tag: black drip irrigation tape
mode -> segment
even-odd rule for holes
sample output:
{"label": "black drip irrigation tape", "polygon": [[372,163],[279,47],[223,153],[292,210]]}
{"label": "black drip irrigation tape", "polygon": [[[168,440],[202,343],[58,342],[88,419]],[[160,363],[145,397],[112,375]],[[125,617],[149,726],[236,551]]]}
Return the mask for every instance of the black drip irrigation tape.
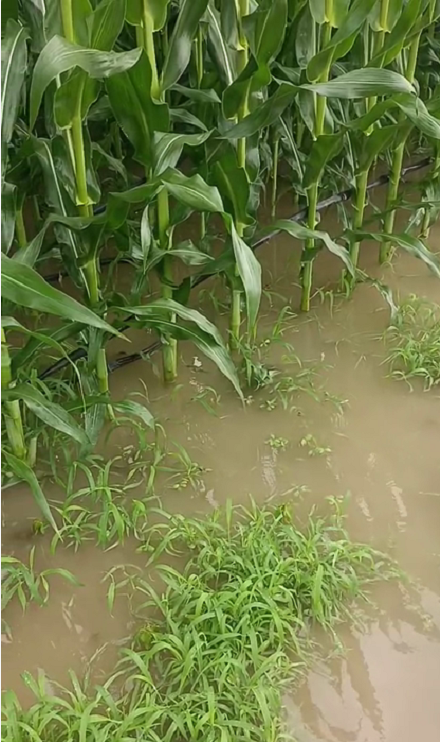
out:
{"label": "black drip irrigation tape", "polygon": [[[160,339],[140,351],[129,355],[125,355],[108,364],[108,370],[111,372],[151,355],[161,347],[162,343]],[[70,354],[68,358],[63,358],[43,371],[40,375],[40,379],[48,378],[64,368],[71,362],[75,362],[87,356],[87,351],[83,348],[78,348]],[[354,189],[347,189],[331,196],[318,203],[317,210],[321,211],[330,206],[349,201],[354,193]],[[402,178],[409,173],[422,169],[430,164],[432,158],[428,157],[416,163],[403,168],[401,174]],[[269,241],[278,234],[279,230],[274,231],[255,241],[251,246],[253,251]],[[383,174],[376,180],[368,184],[367,191],[387,184],[389,180],[389,174]],[[216,275],[215,273],[207,273],[197,277],[192,284],[192,288],[197,287],[206,280]],[[299,222],[307,216],[307,209],[303,208],[287,221]],[[45,281],[55,281],[67,274],[57,273],[45,277]],[[101,261],[102,266],[112,262],[114,258],[108,258]],[[95,209],[95,213],[102,211],[106,208],[100,206]],[[123,326],[120,331],[126,330],[128,326]]]}

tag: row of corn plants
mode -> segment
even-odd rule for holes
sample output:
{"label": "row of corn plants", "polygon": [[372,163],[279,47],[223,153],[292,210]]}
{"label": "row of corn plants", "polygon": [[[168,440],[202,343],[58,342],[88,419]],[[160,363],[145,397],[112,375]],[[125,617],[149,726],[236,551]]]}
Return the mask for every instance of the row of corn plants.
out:
{"label": "row of corn plants", "polygon": [[[6,5],[3,15],[2,64],[2,408],[5,477],[28,481],[48,518],[50,514],[34,470],[38,445],[48,428],[73,439],[84,451],[94,443],[105,420],[119,412],[136,415],[153,428],[153,416],[137,402],[112,403],[108,385],[108,348],[113,337],[127,338],[126,330],[134,326],[158,334],[162,341],[164,380],[170,382],[178,375],[178,342],[189,340],[208,356],[242,395],[233,358],[244,334],[255,335],[262,288],[260,264],[252,247],[259,238],[275,230],[288,232],[300,247],[301,310],[308,312],[313,291],[313,265],[323,247],[340,257],[347,287],[354,288],[362,240],[373,237],[380,245],[380,259],[387,262],[396,246],[410,251],[440,276],[439,263],[423,242],[439,202],[440,142],[439,45],[436,33],[440,3],[434,0],[182,0],[24,0]],[[411,218],[412,230],[397,234],[393,230],[404,158],[416,150],[431,155],[434,163]],[[227,339],[191,302],[191,288],[206,274],[223,277],[230,291],[230,325]],[[381,230],[371,232],[364,218],[370,172],[380,162],[389,168],[390,176]],[[354,206],[345,208],[343,232],[337,239],[318,228],[319,201],[330,193],[352,189]],[[294,212],[297,203],[307,208],[304,221],[276,220],[265,226],[258,225],[259,204],[268,192],[275,215],[281,166]],[[130,288],[123,295],[113,281],[114,267],[122,260],[133,267]],[[70,278],[69,294],[44,278],[54,266]],[[41,380],[48,356],[61,360],[67,372]],[[191,217],[196,220],[198,238],[180,241],[181,225]],[[211,247],[220,234],[221,252]]]}

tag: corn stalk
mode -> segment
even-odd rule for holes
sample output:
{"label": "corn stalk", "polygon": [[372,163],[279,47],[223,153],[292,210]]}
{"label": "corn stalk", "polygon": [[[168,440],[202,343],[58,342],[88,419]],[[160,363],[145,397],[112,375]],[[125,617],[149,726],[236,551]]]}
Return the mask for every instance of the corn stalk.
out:
{"label": "corn stalk", "polygon": [[[234,287],[232,293],[232,297],[230,327],[230,342],[231,348],[238,347],[240,338],[241,316],[241,289]],[[238,6],[239,12],[240,50],[238,53],[238,74],[244,70],[248,62],[249,54],[248,47],[248,43],[242,29],[242,20],[249,12],[249,0],[239,0]],[[246,137],[242,137],[237,142],[237,158],[239,167],[246,171]],[[238,121],[242,120],[248,113],[248,90],[247,88],[242,100],[237,117]],[[237,232],[240,238],[243,236],[244,226],[241,222],[237,222]],[[235,272],[236,279],[238,279],[238,271],[236,267]]]}
{"label": "corn stalk", "polygon": [[[86,79],[84,74],[76,92],[75,110],[71,124],[71,134],[73,161],[75,176],[77,202],[79,215],[87,218],[93,216],[92,204],[88,193],[86,164],[82,118],[82,100]],[[99,275],[98,258],[94,253],[84,265],[83,274],[90,305],[94,309],[98,309],[100,302]],[[66,39],[72,44],[76,42],[73,21],[73,0],[60,0],[60,4],[63,33]],[[97,349],[95,364],[95,368],[99,392],[103,394],[108,394],[108,372],[105,347]],[[113,415],[109,409],[109,416]]]}
{"label": "corn stalk", "polygon": [[[303,312],[309,312],[310,305],[313,271],[313,253],[316,241],[310,237],[306,242],[302,253],[300,274],[301,282],[301,296],[300,307]],[[319,191],[319,180],[316,180],[307,190],[308,211],[307,222],[308,228],[314,230],[317,222],[317,207]],[[315,119],[313,136],[316,141],[324,132],[327,101],[325,96],[315,95]],[[321,49],[327,46],[331,38],[331,24],[329,20],[322,25],[319,44]],[[325,0],[325,12],[327,19],[331,18],[333,13],[333,0]],[[327,82],[331,68],[329,63],[320,75],[319,82]]]}
{"label": "corn stalk", "polygon": [[[18,459],[23,460],[26,458],[26,449],[20,403],[19,399],[13,400],[2,401],[2,410],[5,424],[6,432],[12,452]],[[9,351],[4,331],[2,327],[1,332],[1,386],[2,392],[5,392],[14,385],[11,366]]]}

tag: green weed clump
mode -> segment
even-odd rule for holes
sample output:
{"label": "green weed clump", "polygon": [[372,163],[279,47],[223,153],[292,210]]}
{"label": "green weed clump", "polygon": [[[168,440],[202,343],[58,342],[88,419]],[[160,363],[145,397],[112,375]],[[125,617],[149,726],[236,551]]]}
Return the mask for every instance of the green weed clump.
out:
{"label": "green weed clump", "polygon": [[368,583],[398,575],[396,569],[386,557],[367,546],[351,542],[346,532],[338,501],[333,500],[333,514],[325,518],[312,513],[302,529],[294,523],[288,507],[262,508],[255,506],[235,517],[232,506],[204,521],[173,515],[152,528],[145,546],[152,564],[164,553],[188,557],[183,573],[166,564],[157,565],[166,587],[160,596],[143,578],[136,578],[133,584],[144,603],[137,609],[144,618],[131,647],[126,649],[113,677],[92,693],[72,675],[73,690],[57,689],[58,694],[48,694],[45,676],[24,678],[37,697],[34,706],[24,711],[13,693],[4,694],[4,742],[70,742],[78,740],[126,742],[139,739],[157,742],[258,740],[274,742],[282,738],[282,692],[294,686],[318,650],[310,631],[319,624],[335,638],[336,623],[353,616],[353,599],[365,599]]}
{"label": "green weed clump", "polygon": [[391,373],[394,378],[405,380],[411,385],[411,379],[422,378],[425,389],[429,389],[436,385],[440,382],[440,305],[412,295],[400,305],[395,315],[393,323],[386,332],[385,337],[390,346],[389,354],[386,360],[390,365]]}

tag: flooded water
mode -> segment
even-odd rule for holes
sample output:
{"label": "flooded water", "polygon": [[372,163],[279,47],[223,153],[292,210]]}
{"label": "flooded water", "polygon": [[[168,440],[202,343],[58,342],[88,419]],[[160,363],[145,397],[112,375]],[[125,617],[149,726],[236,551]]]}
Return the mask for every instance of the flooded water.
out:
{"label": "flooded water", "polygon": [[[182,345],[178,383],[166,390],[160,381],[160,356],[127,366],[110,377],[115,400],[148,389],[149,407],[165,429],[169,449],[179,443],[198,466],[193,484],[185,485],[183,468],[177,476],[162,472],[155,486],[165,508],[190,515],[208,512],[228,499],[246,504],[250,494],[258,502],[282,498],[300,508],[323,505],[327,497],[348,495],[348,526],[351,536],[390,552],[416,582],[419,610],[407,602],[400,590],[387,586],[374,594],[380,610],[364,628],[341,627],[340,635],[348,652],[313,668],[302,687],[284,700],[290,731],[299,742],[388,742],[437,741],[440,724],[438,690],[440,683],[440,389],[424,392],[416,383],[413,390],[387,377],[386,348],[381,338],[389,318],[389,309],[374,287],[361,285],[350,300],[333,299],[328,291],[337,284],[341,264],[330,255],[321,254],[316,262],[315,285],[325,286],[308,317],[284,315],[283,334],[273,337],[273,327],[289,302],[294,313],[299,290],[294,286],[300,246],[284,235],[261,249],[265,290],[259,333],[261,339],[272,337],[264,353],[264,363],[278,374],[279,389],[253,391],[244,407],[224,380],[195,350]],[[145,555],[136,552],[137,541],[105,552],[91,544],[82,545],[77,552],[60,548],[50,556],[50,534],[32,538],[32,515],[35,511],[30,494],[17,488],[5,492],[3,511],[3,551],[27,561],[32,546],[36,544],[36,568],[63,567],[74,573],[82,585],[76,588],[54,575],[47,607],[29,606],[23,615],[18,603],[8,607],[5,617],[13,633],[3,646],[3,688],[13,688],[26,703],[31,697],[20,679],[21,672],[43,669],[52,680],[67,684],[69,668],[83,676],[92,659],[93,679],[101,679],[113,669],[120,644],[135,630],[126,600],[118,598],[111,616],[107,608],[105,574],[117,564],[145,565]],[[440,302],[439,284],[421,262],[400,254],[391,270],[377,268],[378,244],[363,244],[361,265],[372,275],[383,278],[402,297],[412,292]],[[107,458],[117,455],[133,438],[121,428],[101,451]],[[207,313],[215,316],[208,292],[213,286],[208,282],[200,299]],[[322,222],[333,235],[338,229],[332,212]],[[57,486],[47,485],[46,495],[55,499],[63,497]],[[148,344],[140,332],[132,334],[134,348]],[[430,241],[433,250],[440,237],[440,227],[432,229]],[[283,216],[292,211],[286,202],[280,210]],[[112,354],[125,349],[116,340]],[[142,497],[144,484],[133,493]]]}

